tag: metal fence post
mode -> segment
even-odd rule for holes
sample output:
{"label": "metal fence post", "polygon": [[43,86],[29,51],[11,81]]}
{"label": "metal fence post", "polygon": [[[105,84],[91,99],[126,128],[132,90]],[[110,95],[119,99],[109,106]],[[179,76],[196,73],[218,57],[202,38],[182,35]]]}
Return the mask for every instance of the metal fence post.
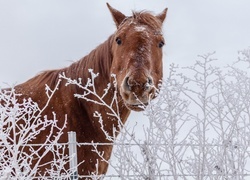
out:
{"label": "metal fence post", "polygon": [[71,159],[70,160],[70,169],[72,176],[71,174],[71,179],[74,180],[78,179],[77,164],[77,150],[76,133],[74,131],[70,131],[69,133],[68,131],[68,141],[69,147],[68,145],[69,151],[69,155]]}

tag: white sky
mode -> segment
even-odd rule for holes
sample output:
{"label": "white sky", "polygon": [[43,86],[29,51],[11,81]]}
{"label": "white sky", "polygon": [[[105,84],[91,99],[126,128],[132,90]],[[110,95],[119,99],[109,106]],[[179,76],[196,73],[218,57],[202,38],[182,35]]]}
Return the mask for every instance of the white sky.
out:
{"label": "white sky", "polygon": [[[115,26],[110,14],[106,6],[107,1],[115,8],[127,15],[131,15],[131,10],[149,10],[159,14],[165,7],[169,8],[166,21],[164,25],[164,31],[166,42],[164,49],[164,73],[167,74],[169,63],[175,63],[184,66],[192,65],[199,55],[215,51],[220,63],[225,65],[237,59],[237,52],[250,46],[250,0],[181,0],[108,0],[104,1],[96,0],[87,1],[79,0],[35,0],[0,0],[0,86],[12,85],[24,82],[41,71],[48,69],[62,68],[79,59],[84,56],[98,45],[107,39],[115,30]],[[143,118],[141,113],[135,113],[130,117],[139,122]]]}

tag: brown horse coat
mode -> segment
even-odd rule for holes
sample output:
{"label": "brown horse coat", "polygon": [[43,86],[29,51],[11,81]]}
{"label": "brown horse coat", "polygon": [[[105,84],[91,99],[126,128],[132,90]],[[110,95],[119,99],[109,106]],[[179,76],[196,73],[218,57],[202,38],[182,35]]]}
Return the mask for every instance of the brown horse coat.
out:
{"label": "brown horse coat", "polygon": [[[21,99],[31,97],[33,101],[37,102],[40,107],[44,107],[46,103],[47,99],[44,88],[46,83],[52,89],[55,87],[59,79],[59,75],[63,73],[68,77],[72,79],[76,79],[81,78],[83,86],[90,75],[88,69],[92,69],[96,73],[100,75],[94,80],[98,95],[102,95],[104,90],[107,86],[107,84],[112,82],[111,74],[116,74],[118,93],[118,103],[120,118],[124,124],[129,116],[131,110],[141,111],[140,104],[147,105],[148,101],[154,97],[155,92],[162,77],[162,50],[161,48],[164,44],[161,28],[166,15],[167,8],[160,14],[155,16],[145,11],[141,12],[133,12],[132,17],[127,17],[117,10],[108,5],[109,10],[110,10],[117,27],[117,31],[85,57],[65,68],[56,70],[46,71],[15,87],[16,92],[22,94]],[[65,86],[67,80],[62,80],[57,90],[42,114],[52,118],[55,111],[59,126],[64,125],[65,114],[67,115],[68,123],[60,142],[67,142],[67,132],[72,130],[76,132],[78,142],[109,142],[100,127],[100,122],[92,115],[96,111],[102,114],[105,129],[110,135],[113,134],[113,127],[118,128],[118,124],[117,119],[108,117],[107,112],[111,111],[103,106],[74,97],[74,94],[80,94],[84,92],[78,87],[73,85]],[[107,170],[108,164],[102,161],[98,155],[92,151],[93,147],[89,146],[78,147],[78,162],[85,161],[78,168],[79,175],[88,175],[91,173],[105,174]],[[98,150],[104,152],[104,158],[108,160],[111,156],[112,146],[98,146]],[[38,136],[32,143],[43,143],[49,130],[48,128],[44,133]],[[114,95],[114,87],[111,87],[105,100],[108,104]],[[50,161],[52,157],[46,156],[42,162]],[[91,95],[87,97],[95,100],[95,96]],[[96,166],[97,160],[99,162],[97,171]]]}

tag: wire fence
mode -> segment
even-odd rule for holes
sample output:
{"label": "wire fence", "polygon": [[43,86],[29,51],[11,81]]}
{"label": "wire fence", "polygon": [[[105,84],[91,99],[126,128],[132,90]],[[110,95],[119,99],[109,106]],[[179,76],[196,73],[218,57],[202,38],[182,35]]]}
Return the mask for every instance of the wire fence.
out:
{"label": "wire fence", "polygon": [[[88,146],[112,146],[116,147],[117,146],[135,147],[140,148],[145,146],[144,143],[120,143],[122,142],[106,143],[86,142],[78,143],[76,140],[76,136],[75,132],[68,132],[68,143],[48,144],[48,146],[61,146],[68,148],[69,152],[69,156],[74,157],[69,160],[69,168],[72,172],[70,179],[113,179],[153,179],[147,176],[147,174],[143,173],[130,174],[122,175],[118,173],[112,172],[105,175],[78,175],[77,168],[79,162],[77,162],[77,156],[80,154],[77,154],[77,147]],[[229,172],[222,172],[224,171],[216,172],[199,172],[199,174],[196,172],[191,172],[187,173],[187,171],[176,171],[174,174],[167,170],[163,170],[165,171],[161,173],[155,173],[153,177],[156,179],[216,179],[244,179],[250,176],[250,169],[245,169],[245,171],[237,171],[237,170]],[[203,147],[212,148],[228,148],[228,144],[215,144],[209,143],[205,144],[185,143],[167,144],[169,143],[148,143],[146,144],[149,147],[153,146],[154,147],[185,147],[187,152],[189,147],[190,149]],[[34,147],[47,146],[46,144],[26,144],[21,146]],[[238,145],[233,148],[239,150],[249,148],[248,146],[242,146]],[[69,179],[62,174],[61,173],[60,177],[53,176],[53,178],[60,179]],[[244,159],[246,164],[250,157]],[[42,177],[50,179],[52,177]],[[250,154],[250,150],[248,150],[249,155]],[[217,166],[217,171],[219,168]],[[36,178],[41,178],[37,176]],[[1,149],[1,143],[0,146]]]}

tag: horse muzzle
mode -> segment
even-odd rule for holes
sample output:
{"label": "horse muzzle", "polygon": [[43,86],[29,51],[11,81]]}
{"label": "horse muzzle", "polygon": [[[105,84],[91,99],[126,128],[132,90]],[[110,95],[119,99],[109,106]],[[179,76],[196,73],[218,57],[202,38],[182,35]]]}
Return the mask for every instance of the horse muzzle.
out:
{"label": "horse muzzle", "polygon": [[125,77],[122,83],[121,88],[121,95],[124,101],[124,104],[130,109],[136,111],[141,111],[145,109],[149,102],[149,101],[155,97],[155,88],[153,80],[154,79],[150,76],[143,76],[143,75],[137,78],[130,76]]}

